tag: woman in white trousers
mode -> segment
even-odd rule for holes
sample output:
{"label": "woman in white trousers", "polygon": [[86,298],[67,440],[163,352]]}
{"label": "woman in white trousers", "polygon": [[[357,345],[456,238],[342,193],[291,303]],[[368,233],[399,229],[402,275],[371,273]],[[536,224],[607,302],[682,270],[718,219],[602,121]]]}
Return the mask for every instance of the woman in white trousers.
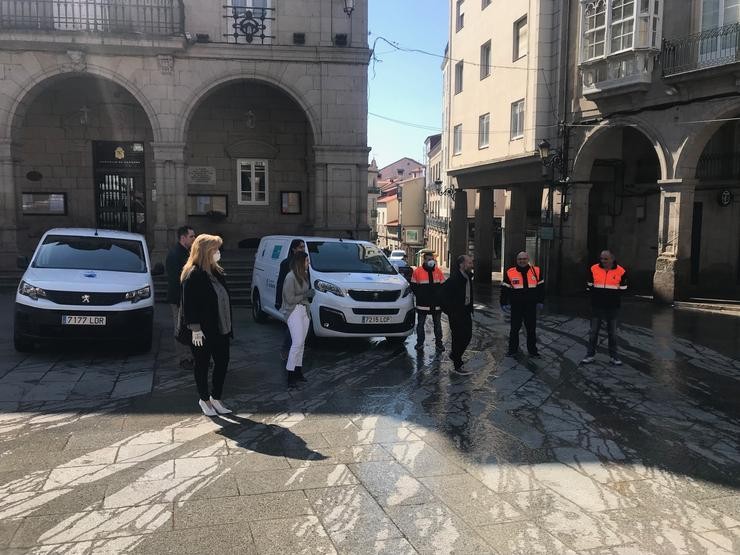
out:
{"label": "woman in white trousers", "polygon": [[304,252],[296,252],[293,257],[290,265],[291,271],[286,277],[283,286],[283,300],[281,310],[286,317],[292,343],[286,365],[287,381],[289,386],[293,385],[300,381],[307,381],[303,375],[302,369],[305,341],[310,325],[309,310],[313,292],[310,288],[308,273],[308,255]]}

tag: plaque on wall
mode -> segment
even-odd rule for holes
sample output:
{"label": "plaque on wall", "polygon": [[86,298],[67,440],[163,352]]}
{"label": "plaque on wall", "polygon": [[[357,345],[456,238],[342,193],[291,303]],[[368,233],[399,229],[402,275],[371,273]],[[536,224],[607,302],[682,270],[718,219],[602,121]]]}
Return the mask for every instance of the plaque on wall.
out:
{"label": "plaque on wall", "polygon": [[211,166],[187,166],[187,184],[196,185],[216,185],[216,168]]}

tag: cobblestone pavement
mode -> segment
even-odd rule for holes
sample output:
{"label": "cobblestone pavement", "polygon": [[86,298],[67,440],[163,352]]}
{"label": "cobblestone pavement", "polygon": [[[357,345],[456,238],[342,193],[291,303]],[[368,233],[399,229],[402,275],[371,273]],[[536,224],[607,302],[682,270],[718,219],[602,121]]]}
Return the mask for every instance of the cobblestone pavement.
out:
{"label": "cobblestone pavement", "polygon": [[[47,349],[26,357],[14,353],[7,332],[0,343],[0,553],[33,553],[196,553],[388,553],[657,554],[740,553],[740,319],[658,310],[646,304],[627,310],[622,328],[624,367],[610,367],[603,352],[595,365],[578,365],[585,352],[586,320],[570,315],[570,304],[541,318],[541,359],[504,358],[506,324],[499,312],[484,308],[477,313],[469,365],[476,373],[469,378],[453,378],[449,360],[434,354],[429,333],[426,352],[418,356],[411,341],[402,346],[379,341],[320,342],[308,351],[307,384],[298,390],[286,391],[277,350],[283,334],[277,323],[257,326],[242,309],[236,313],[237,331],[225,401],[239,412],[232,417],[207,418],[199,414],[191,375],[174,367],[167,306],[158,306],[158,339],[150,356],[128,356],[106,349]],[[0,298],[6,326],[11,327],[12,299]]]}

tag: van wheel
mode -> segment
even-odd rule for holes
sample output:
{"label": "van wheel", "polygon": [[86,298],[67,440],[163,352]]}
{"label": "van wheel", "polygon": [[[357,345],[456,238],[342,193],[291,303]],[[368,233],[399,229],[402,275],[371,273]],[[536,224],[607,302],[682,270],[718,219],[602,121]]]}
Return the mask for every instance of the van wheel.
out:
{"label": "van wheel", "polygon": [[261,298],[258,290],[255,289],[252,300],[252,312],[253,318],[256,323],[265,323],[267,320],[267,314],[262,310],[261,303]]}
{"label": "van wheel", "polygon": [[138,340],[135,345],[135,351],[140,354],[144,354],[150,352],[152,347],[153,340],[151,334],[148,337]]}
{"label": "van wheel", "polygon": [[23,353],[28,353],[34,351],[34,343],[27,338],[14,334],[14,347],[16,351]]}

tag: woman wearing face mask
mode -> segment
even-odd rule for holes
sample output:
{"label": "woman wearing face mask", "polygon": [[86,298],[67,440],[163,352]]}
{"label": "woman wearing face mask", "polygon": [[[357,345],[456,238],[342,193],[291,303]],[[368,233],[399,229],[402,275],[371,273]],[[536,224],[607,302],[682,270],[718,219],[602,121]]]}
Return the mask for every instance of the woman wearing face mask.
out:
{"label": "woman wearing face mask", "polygon": [[305,341],[310,325],[309,313],[311,300],[314,292],[310,287],[308,275],[309,262],[308,255],[304,252],[298,251],[293,256],[290,263],[290,273],[286,276],[283,286],[281,311],[286,317],[291,336],[291,346],[286,365],[288,386],[292,386],[301,381],[307,381],[303,375],[302,369]]}
{"label": "woman wearing face mask", "polygon": [[[196,238],[191,248],[189,258],[181,272],[182,294],[182,323],[191,331],[195,381],[200,399],[199,406],[205,415],[227,414],[232,412],[221,402],[224,382],[229,361],[230,341],[233,337],[231,304],[223,269],[219,264],[222,239],[217,236],[203,234]],[[208,380],[209,363],[212,358],[214,363],[211,391],[209,395]]]}

